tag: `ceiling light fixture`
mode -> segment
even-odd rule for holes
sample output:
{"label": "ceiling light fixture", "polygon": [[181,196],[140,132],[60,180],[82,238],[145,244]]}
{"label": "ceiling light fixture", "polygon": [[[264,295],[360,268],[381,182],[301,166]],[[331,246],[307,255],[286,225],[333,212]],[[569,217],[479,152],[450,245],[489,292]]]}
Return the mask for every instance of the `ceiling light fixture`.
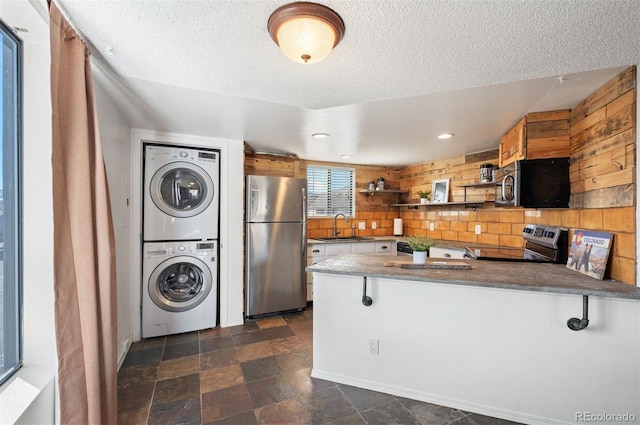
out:
{"label": "ceiling light fixture", "polygon": [[318,62],[324,59],[339,42],[343,37],[345,29],[342,19],[335,11],[323,5],[309,2],[295,2],[280,7],[271,14],[267,26],[272,39],[278,44],[285,55],[290,59],[296,62],[309,64]]}
{"label": "ceiling light fixture", "polygon": [[456,134],[452,133],[442,133],[437,136],[438,139],[451,139]]}
{"label": "ceiling light fixture", "polygon": [[351,155],[341,155],[341,158],[344,159],[350,159],[351,157]]}
{"label": "ceiling light fixture", "polygon": [[325,133],[315,133],[310,136],[316,139],[322,139],[329,138],[330,136],[329,134]]}

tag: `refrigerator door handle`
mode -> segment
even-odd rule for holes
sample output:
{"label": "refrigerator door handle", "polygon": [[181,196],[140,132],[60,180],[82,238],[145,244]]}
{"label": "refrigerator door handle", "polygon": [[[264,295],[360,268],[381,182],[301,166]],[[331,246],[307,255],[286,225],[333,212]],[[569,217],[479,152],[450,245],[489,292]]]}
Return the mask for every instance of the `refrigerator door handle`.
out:
{"label": "refrigerator door handle", "polygon": [[306,223],[307,219],[307,203],[306,188],[302,187],[304,188],[301,188],[301,193],[302,213],[302,221]]}
{"label": "refrigerator door handle", "polygon": [[307,213],[306,188],[302,187],[301,190],[302,214],[302,220],[303,226],[301,238],[301,256],[306,257],[307,232]]}

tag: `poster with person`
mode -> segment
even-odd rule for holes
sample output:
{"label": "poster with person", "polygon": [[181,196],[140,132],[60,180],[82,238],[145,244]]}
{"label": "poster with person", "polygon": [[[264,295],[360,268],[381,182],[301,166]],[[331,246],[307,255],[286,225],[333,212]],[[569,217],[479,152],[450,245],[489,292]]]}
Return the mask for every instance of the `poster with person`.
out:
{"label": "poster with person", "polygon": [[574,229],[569,255],[567,263],[567,267],[586,275],[601,280],[604,278],[608,258],[611,247],[612,233]]}

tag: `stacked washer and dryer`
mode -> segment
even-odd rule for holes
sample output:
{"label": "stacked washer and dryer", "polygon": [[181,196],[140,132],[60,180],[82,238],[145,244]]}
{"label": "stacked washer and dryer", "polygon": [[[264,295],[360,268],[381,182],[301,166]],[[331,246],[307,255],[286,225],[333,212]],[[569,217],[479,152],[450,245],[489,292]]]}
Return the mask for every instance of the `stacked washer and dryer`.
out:
{"label": "stacked washer and dryer", "polygon": [[144,144],[144,179],[142,281],[142,338],[180,333],[215,327],[217,320],[218,296],[218,260],[219,196],[219,151],[197,148]]}

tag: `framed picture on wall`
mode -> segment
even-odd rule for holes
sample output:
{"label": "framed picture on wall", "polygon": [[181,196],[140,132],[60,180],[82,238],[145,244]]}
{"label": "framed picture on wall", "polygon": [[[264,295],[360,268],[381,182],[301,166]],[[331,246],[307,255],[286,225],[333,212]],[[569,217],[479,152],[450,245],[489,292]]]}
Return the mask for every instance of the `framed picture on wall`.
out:
{"label": "framed picture on wall", "polygon": [[602,280],[605,273],[613,235],[612,233],[574,229],[569,255],[567,263],[567,268],[574,270],[591,277]]}

